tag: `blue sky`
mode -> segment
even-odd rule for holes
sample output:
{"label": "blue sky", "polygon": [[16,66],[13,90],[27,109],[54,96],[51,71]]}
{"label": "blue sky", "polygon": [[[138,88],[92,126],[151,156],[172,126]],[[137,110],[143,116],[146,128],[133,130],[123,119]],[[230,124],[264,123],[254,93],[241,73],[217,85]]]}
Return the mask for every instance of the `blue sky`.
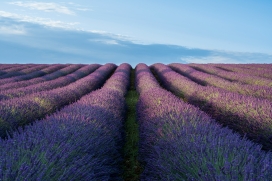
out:
{"label": "blue sky", "polygon": [[158,0],[142,1],[144,0],[132,1],[119,0],[115,1],[104,0],[96,1],[92,0],[48,1],[13,1],[1,0],[0,5],[0,63],[103,63],[112,62],[118,64],[127,62],[134,66],[138,63],[143,62],[149,64],[158,62],[167,63],[177,62],[188,63],[272,63],[272,27],[271,23],[272,11],[272,1],[265,0],[259,1],[247,0],[233,1],[235,0],[223,1],[208,0],[204,1],[196,0],[191,1],[179,0],[166,1]]}

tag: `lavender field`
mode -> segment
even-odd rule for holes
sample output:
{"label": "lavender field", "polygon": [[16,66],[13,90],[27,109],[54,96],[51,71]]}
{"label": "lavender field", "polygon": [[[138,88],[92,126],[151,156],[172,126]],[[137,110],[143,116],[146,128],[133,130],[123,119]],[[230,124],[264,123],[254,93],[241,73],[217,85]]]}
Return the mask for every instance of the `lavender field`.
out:
{"label": "lavender field", "polygon": [[272,64],[185,64],[173,63],[168,65],[157,63],[150,66],[140,63],[133,69],[130,64],[124,63],[118,66],[112,63],[104,64],[0,64],[0,181],[73,180],[93,181],[122,180],[128,181],[141,180],[154,181],[158,180],[209,181],[272,181]]}

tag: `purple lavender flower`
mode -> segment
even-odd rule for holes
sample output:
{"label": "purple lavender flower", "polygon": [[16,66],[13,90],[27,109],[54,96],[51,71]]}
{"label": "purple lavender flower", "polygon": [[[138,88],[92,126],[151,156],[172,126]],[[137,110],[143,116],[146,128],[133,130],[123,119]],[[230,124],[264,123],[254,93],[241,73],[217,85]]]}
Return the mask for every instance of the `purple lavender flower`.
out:
{"label": "purple lavender flower", "polygon": [[[37,120],[31,125],[25,126],[25,129],[19,128],[19,132],[15,132],[12,138],[5,140],[0,140],[0,147],[3,148],[0,152],[0,180],[19,180],[23,178],[27,180],[121,180],[121,176],[122,148],[124,140],[122,135],[123,129],[123,121],[125,117],[125,96],[129,83],[129,78],[131,66],[127,64],[121,64],[107,81],[101,89],[92,92],[84,96],[78,101],[65,107],[59,111],[42,120]],[[116,66],[108,63],[89,76],[93,82],[86,82],[86,85],[94,84],[97,78],[103,84],[102,77]]]}
{"label": "purple lavender flower", "polygon": [[[241,180],[256,180],[260,178],[260,172],[265,170],[262,176],[262,180],[269,180],[272,176],[272,167],[270,166],[264,168],[263,165],[271,165],[272,161],[272,156],[270,152],[267,153],[261,150],[261,146],[253,143],[244,137],[242,138],[231,130],[227,128],[223,128],[207,115],[198,108],[186,103],[166,90],[161,88],[149,69],[145,64],[138,64],[136,68],[136,87],[140,94],[139,101],[137,105],[137,111],[140,133],[140,160],[145,166],[144,170],[141,176],[141,180]],[[183,78],[177,78],[177,75],[173,76],[170,70],[161,65],[156,65],[154,69],[157,68],[155,71],[160,78],[162,84],[174,87],[179,80],[185,81],[181,85],[188,90],[193,90],[197,84],[187,84],[190,80]],[[163,79],[160,77],[168,77]]]}

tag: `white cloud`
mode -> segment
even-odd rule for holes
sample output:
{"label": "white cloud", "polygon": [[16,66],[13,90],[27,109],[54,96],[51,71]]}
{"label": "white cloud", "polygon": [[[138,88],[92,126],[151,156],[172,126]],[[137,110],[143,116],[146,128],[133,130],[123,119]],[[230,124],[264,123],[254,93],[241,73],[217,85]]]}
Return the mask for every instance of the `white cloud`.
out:
{"label": "white cloud", "polygon": [[60,21],[52,20],[47,18],[33,17],[11,13],[3,11],[0,11],[0,17],[10,18],[23,22],[27,22],[34,23],[50,27],[60,28],[69,29],[73,29],[75,25],[80,24],[76,22],[69,23]]}
{"label": "white cloud", "polygon": [[[129,36],[127,35],[116,34],[110,33],[106,31],[96,30],[81,30],[87,32],[94,33],[109,37],[116,40],[129,42],[139,44],[141,43],[136,43],[136,41]],[[118,41],[117,43],[119,44]],[[100,38],[99,40],[101,40]],[[103,40],[105,40],[104,38]]]}
{"label": "white cloud", "polygon": [[112,45],[119,45],[119,44],[116,40],[108,39],[91,39],[88,41],[103,43],[103,44]]}
{"label": "white cloud", "polygon": [[91,9],[85,8],[76,8],[76,10],[81,11],[91,11]]}
{"label": "white cloud", "polygon": [[115,40],[105,40],[101,42],[104,42],[102,43],[113,45],[118,45],[119,43]]}
{"label": "white cloud", "polygon": [[41,25],[49,27],[66,29],[93,33],[98,34],[112,38],[113,39],[103,39],[89,40],[91,41],[95,41],[106,44],[111,45],[115,44],[116,45],[120,45],[118,41],[128,41],[132,42],[131,38],[129,36],[117,34],[113,34],[105,31],[95,30],[87,30],[79,28],[76,25],[80,24],[77,22],[65,22],[56,20],[48,19],[50,18],[33,17],[19,14],[2,11],[0,9],[0,19],[1,17],[13,19],[19,22],[27,22]]}
{"label": "white cloud", "polygon": [[13,25],[9,26],[0,26],[0,34],[15,35],[25,35],[26,33],[26,32],[23,26]]}
{"label": "white cloud", "polygon": [[56,12],[64,14],[72,15],[76,14],[67,7],[60,5],[56,3],[52,3],[36,2],[27,2],[17,1],[15,2],[10,2],[9,4],[17,5],[18,6],[25,7],[30,9],[43,11],[48,12]]}
{"label": "white cloud", "polygon": [[93,10],[89,7],[83,6],[82,5],[71,2],[66,3],[74,7],[75,10],[82,11],[91,11]]}

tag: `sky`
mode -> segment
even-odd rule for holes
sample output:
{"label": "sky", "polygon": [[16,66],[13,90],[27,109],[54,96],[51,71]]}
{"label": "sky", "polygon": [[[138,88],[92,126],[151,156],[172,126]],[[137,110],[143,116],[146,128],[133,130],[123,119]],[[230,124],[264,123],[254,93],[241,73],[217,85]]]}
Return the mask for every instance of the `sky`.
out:
{"label": "sky", "polygon": [[82,63],[86,64],[97,63],[104,64],[109,62],[119,64],[126,62],[134,66],[139,63],[151,64],[160,62],[166,64],[175,62],[186,63],[272,63],[272,25],[271,21],[272,15],[272,1],[266,0],[259,1],[251,0],[229,1],[207,0],[173,0],[169,1],[157,0],[144,1],[144,0],[131,1],[119,0],[115,1],[105,0],[89,0],[49,1],[45,0],[39,1],[13,1],[1,0],[0,5],[0,63]]}

